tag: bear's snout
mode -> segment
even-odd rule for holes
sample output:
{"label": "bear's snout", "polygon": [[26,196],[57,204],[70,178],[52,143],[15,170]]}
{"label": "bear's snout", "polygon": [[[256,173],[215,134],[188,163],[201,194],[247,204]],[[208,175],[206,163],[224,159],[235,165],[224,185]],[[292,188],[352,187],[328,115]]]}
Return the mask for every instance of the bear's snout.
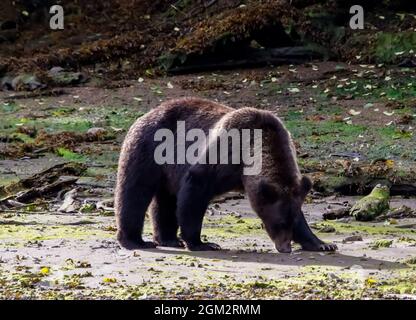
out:
{"label": "bear's snout", "polygon": [[291,253],[292,249],[291,245],[291,241],[289,240],[285,240],[287,241],[279,242],[281,243],[277,242],[276,241],[275,246],[276,248],[279,253]]}

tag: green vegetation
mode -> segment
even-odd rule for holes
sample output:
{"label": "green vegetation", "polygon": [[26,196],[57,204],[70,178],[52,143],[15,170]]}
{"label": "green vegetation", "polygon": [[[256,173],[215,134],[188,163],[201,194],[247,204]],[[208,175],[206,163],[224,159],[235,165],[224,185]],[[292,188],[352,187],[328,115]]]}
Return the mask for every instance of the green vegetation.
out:
{"label": "green vegetation", "polygon": [[356,220],[361,221],[372,221],[378,216],[386,212],[390,208],[389,204],[390,198],[390,192],[389,187],[381,185],[377,185],[371,192],[370,194],[357,201],[351,209],[350,213]]}
{"label": "green vegetation", "polygon": [[404,55],[405,56],[412,55],[416,47],[416,33],[412,31],[406,31],[398,33],[380,32],[376,35],[376,41],[375,50],[374,54],[377,61],[383,63],[391,63],[397,60],[397,58],[401,56],[402,59]]}
{"label": "green vegetation", "polygon": [[81,162],[85,162],[87,159],[86,157],[77,153],[76,153],[64,148],[57,148],[56,152],[57,154],[58,155],[69,161]]}

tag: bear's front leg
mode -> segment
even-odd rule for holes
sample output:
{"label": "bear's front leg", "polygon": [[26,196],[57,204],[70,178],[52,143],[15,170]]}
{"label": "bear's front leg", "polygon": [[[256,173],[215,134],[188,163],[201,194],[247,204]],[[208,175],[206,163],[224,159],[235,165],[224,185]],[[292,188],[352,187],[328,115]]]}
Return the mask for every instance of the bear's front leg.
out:
{"label": "bear's front leg", "polygon": [[315,235],[313,233],[308,225],[303,213],[302,211],[300,215],[296,219],[293,231],[293,240],[301,245],[302,249],[308,251],[336,251],[338,247],[334,244],[330,243],[326,243],[321,240]]}
{"label": "bear's front leg", "polygon": [[206,184],[198,178],[190,174],[187,174],[182,185],[177,198],[177,216],[181,232],[181,237],[185,244],[187,249],[193,251],[199,251],[220,250],[220,246],[214,243],[205,243],[201,241],[201,233],[203,218],[208,206],[211,196]]}

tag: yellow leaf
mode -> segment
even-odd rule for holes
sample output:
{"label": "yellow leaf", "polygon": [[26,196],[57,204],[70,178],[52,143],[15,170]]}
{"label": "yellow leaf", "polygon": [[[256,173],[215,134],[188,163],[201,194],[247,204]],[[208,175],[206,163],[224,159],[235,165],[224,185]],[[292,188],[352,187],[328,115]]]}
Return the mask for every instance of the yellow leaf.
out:
{"label": "yellow leaf", "polygon": [[103,277],[103,282],[106,283],[116,283],[117,281],[117,279],[115,278],[105,277],[104,279]]}
{"label": "yellow leaf", "polygon": [[377,282],[375,279],[371,278],[367,278],[365,282],[366,282],[367,285],[371,286],[376,284]]}
{"label": "yellow leaf", "polygon": [[48,267],[42,267],[40,270],[40,274],[45,275],[45,276],[49,274],[50,274],[50,268]]}
{"label": "yellow leaf", "polygon": [[394,160],[386,160],[385,162],[387,167],[389,168],[393,168],[394,166]]}

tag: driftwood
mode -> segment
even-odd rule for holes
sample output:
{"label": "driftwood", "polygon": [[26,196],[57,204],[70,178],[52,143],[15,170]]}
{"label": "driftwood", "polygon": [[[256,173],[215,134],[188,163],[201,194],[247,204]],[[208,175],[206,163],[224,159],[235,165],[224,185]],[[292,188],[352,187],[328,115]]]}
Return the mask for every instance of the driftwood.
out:
{"label": "driftwood", "polygon": [[60,164],[36,174],[28,178],[23,179],[16,183],[6,186],[0,187],[0,195],[4,197],[0,199],[0,208],[5,209],[12,207],[20,208],[37,199],[49,196],[53,196],[66,189],[76,183],[80,174],[86,169],[85,165],[77,163],[63,163],[65,164]]}
{"label": "driftwood", "polygon": [[[41,172],[33,175],[29,177],[12,184],[4,186],[0,186],[0,197],[5,197],[8,199],[12,198],[20,191],[28,189],[36,188],[40,188],[51,184],[57,181],[60,177],[65,176],[78,176],[86,170],[86,166],[83,164],[73,162],[69,162],[56,165]],[[0,203],[4,199],[0,199]]]}
{"label": "driftwood", "polygon": [[334,209],[326,210],[328,211],[323,214],[323,219],[326,220],[334,220],[349,216],[349,212],[350,208],[349,206],[347,207],[343,207]]}
{"label": "driftwood", "polygon": [[411,163],[399,167],[395,165],[389,166],[387,162],[383,161],[374,162],[362,161],[337,160],[335,161],[322,161],[318,163],[305,164],[302,169],[303,173],[308,175],[312,179],[314,190],[324,195],[331,195],[335,193],[346,195],[366,195],[370,193],[374,187],[378,184],[389,186],[391,195],[397,195],[416,196],[416,182],[415,180],[416,166]]}
{"label": "driftwood", "polygon": [[44,197],[56,194],[63,189],[68,187],[75,183],[79,179],[75,177],[66,177],[68,178],[61,179],[57,181],[47,185],[37,188],[32,188],[26,191],[22,191],[15,196],[15,200],[22,203],[26,203],[33,200]]}
{"label": "driftwood", "polygon": [[387,219],[395,219],[412,218],[416,218],[416,210],[411,209],[411,208],[404,205],[400,206],[400,207],[392,209],[388,212],[376,218],[377,221],[383,221]]}

